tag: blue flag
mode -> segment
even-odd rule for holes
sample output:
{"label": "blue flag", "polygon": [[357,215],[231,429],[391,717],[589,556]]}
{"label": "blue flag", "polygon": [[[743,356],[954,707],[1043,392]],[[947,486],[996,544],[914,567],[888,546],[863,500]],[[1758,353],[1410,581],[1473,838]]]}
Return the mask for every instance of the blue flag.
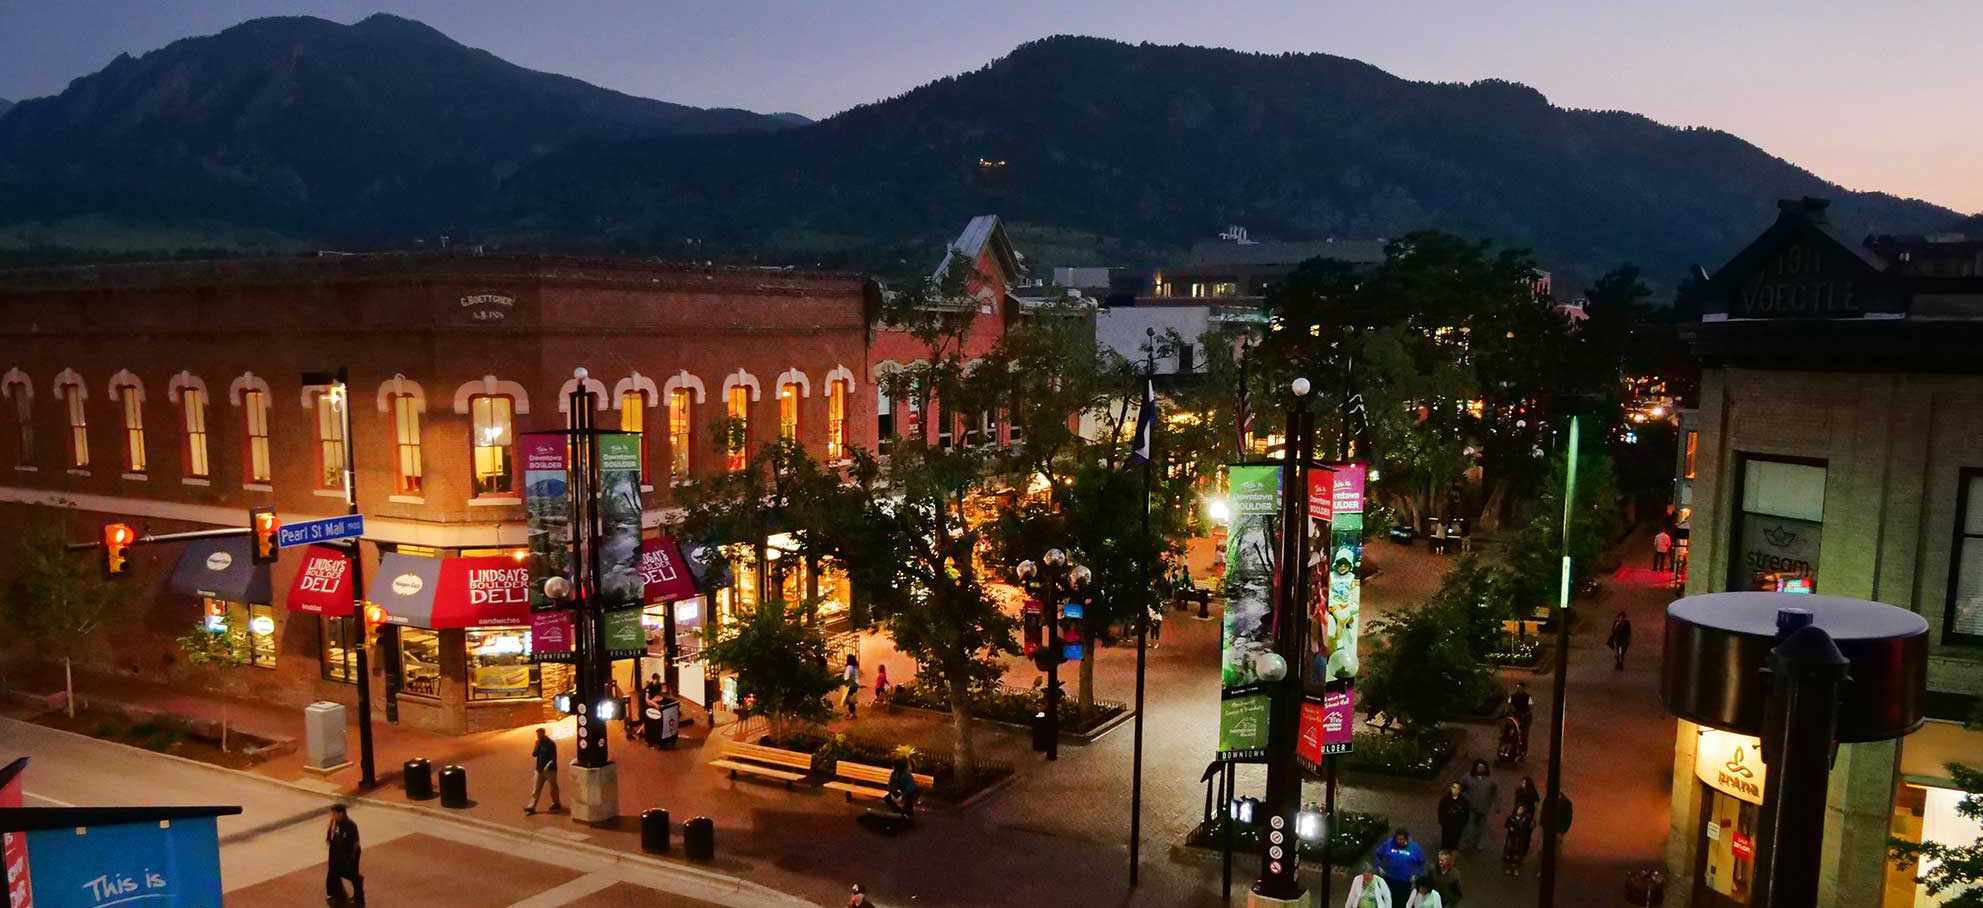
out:
{"label": "blue flag", "polygon": [[1153,383],[1147,378],[1132,445],[1131,457],[1136,461],[1142,463],[1149,463],[1151,459],[1152,440],[1157,413]]}

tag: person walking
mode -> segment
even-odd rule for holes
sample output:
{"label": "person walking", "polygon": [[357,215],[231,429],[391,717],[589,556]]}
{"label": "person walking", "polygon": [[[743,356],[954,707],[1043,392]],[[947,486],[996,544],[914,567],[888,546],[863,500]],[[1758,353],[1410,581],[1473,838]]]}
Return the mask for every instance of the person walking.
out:
{"label": "person walking", "polygon": [[1508,712],[1517,720],[1520,740],[1519,752],[1522,757],[1526,755],[1534,712],[1532,695],[1528,692],[1525,681],[1517,681],[1508,699]]}
{"label": "person walking", "polygon": [[1439,847],[1443,853],[1457,849],[1470,814],[1470,810],[1463,794],[1461,784],[1456,781],[1449,785],[1448,789],[1437,805],[1436,814],[1440,830]]}
{"label": "person walking", "polygon": [[1431,880],[1433,891],[1437,892],[1444,908],[1454,908],[1462,902],[1463,892],[1461,872],[1456,863],[1456,852],[1449,850],[1441,850],[1437,854],[1433,868],[1421,878]]}
{"label": "person walking", "polygon": [[849,908],[867,908],[874,904],[867,899],[864,888],[861,884],[856,883],[851,886],[848,904]]}
{"label": "person walking", "polygon": [[[325,836],[328,854],[326,884],[326,902],[333,905],[365,905],[365,897],[360,867],[361,847],[358,827],[348,816],[348,808],[343,804],[334,804],[330,810],[330,820]],[[348,900],[344,886],[346,879],[351,882],[351,892]]]}
{"label": "person walking", "polygon": [[846,657],[845,665],[842,675],[842,680],[845,691],[843,698],[843,704],[850,718],[856,717],[858,694],[860,683],[860,675],[857,655],[850,653]]}
{"label": "person walking", "polygon": [[888,784],[888,792],[884,797],[884,802],[904,816],[913,816],[918,793],[918,787],[907,759],[898,759],[891,771]]}
{"label": "person walking", "polygon": [[1614,652],[1615,670],[1623,670],[1626,652],[1630,645],[1632,634],[1632,625],[1625,612],[1621,610],[1617,613],[1605,643]]}
{"label": "person walking", "polygon": [[1413,883],[1413,890],[1405,904],[1405,908],[1442,908],[1443,904],[1441,896],[1434,887],[1429,876],[1422,875]]}
{"label": "person walking", "polygon": [[1671,570],[1671,554],[1673,547],[1672,537],[1663,526],[1653,539],[1652,571]]}
{"label": "person walking", "polygon": [[1147,610],[1149,648],[1158,648],[1160,644],[1161,632],[1164,620],[1164,610],[1158,605],[1151,605]]}
{"label": "person walking", "polygon": [[1519,876],[1521,866],[1529,849],[1535,824],[1535,814],[1526,806],[1517,806],[1510,813],[1505,823],[1506,836],[1502,859],[1504,872],[1511,876]]}
{"label": "person walking", "polygon": [[557,749],[544,728],[538,727],[531,753],[535,775],[532,798],[524,809],[527,816],[535,814],[541,795],[548,784],[552,803],[550,809],[552,813],[563,812],[559,788]]}
{"label": "person walking", "polygon": [[1462,850],[1471,851],[1478,849],[1489,817],[1496,808],[1498,801],[1498,784],[1492,776],[1487,760],[1475,760],[1469,773],[1461,779],[1460,784],[1469,812],[1467,823],[1462,835],[1460,845]]}
{"label": "person walking", "polygon": [[878,664],[877,669],[877,675],[874,690],[874,703],[879,704],[884,703],[888,698],[890,686],[885,664]]}
{"label": "person walking", "polygon": [[1398,828],[1391,840],[1380,846],[1374,854],[1374,861],[1380,875],[1386,884],[1393,902],[1402,904],[1409,898],[1412,881],[1425,870],[1425,861],[1422,849],[1411,839],[1408,829]]}
{"label": "person walking", "polygon": [[1512,796],[1512,804],[1517,807],[1525,805],[1529,808],[1530,815],[1534,816],[1539,808],[1540,795],[1532,777],[1525,775]]}
{"label": "person walking", "polygon": [[1393,908],[1390,887],[1378,876],[1374,865],[1365,862],[1358,874],[1351,879],[1348,889],[1348,896],[1342,908]]}

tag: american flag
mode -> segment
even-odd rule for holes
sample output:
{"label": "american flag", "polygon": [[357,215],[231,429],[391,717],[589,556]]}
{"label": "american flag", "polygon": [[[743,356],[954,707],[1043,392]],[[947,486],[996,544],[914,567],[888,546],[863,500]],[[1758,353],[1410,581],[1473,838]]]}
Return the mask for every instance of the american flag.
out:
{"label": "american flag", "polygon": [[1237,450],[1240,458],[1244,459],[1249,451],[1249,440],[1252,433],[1253,415],[1250,404],[1250,394],[1247,383],[1245,354],[1247,346],[1242,344],[1239,359],[1239,376],[1236,401]]}

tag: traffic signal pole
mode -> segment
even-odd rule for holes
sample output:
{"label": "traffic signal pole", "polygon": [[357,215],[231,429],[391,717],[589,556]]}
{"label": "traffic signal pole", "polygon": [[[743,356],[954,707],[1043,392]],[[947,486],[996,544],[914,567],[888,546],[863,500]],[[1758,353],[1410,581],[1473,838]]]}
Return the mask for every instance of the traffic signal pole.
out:
{"label": "traffic signal pole", "polygon": [[[372,722],[371,679],[369,662],[370,638],[365,625],[364,580],[362,538],[353,539],[349,552],[352,576],[352,613],[345,622],[347,652],[351,646],[350,638],[355,631],[359,642],[355,654],[355,663],[361,780],[361,788],[370,789],[377,786]],[[360,513],[356,488],[355,451],[351,417],[352,400],[349,390],[347,368],[340,365],[336,375],[336,386],[340,395],[340,406],[345,453],[344,460],[344,475],[348,514],[357,517]]]}

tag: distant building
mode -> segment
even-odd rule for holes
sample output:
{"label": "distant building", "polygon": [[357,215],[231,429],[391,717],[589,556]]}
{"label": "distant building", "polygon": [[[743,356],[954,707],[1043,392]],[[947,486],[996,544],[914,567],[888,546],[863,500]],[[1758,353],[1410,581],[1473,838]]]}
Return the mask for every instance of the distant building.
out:
{"label": "distant building", "polygon": [[[1252,300],[1263,299],[1269,288],[1304,262],[1318,257],[1360,265],[1376,265],[1384,260],[1386,243],[1381,240],[1329,240],[1298,242],[1256,242],[1204,241],[1193,246],[1182,264],[1152,270],[1127,287],[1118,286],[1117,293],[1127,288],[1135,299]],[[1110,305],[1117,303],[1113,292]]]}

